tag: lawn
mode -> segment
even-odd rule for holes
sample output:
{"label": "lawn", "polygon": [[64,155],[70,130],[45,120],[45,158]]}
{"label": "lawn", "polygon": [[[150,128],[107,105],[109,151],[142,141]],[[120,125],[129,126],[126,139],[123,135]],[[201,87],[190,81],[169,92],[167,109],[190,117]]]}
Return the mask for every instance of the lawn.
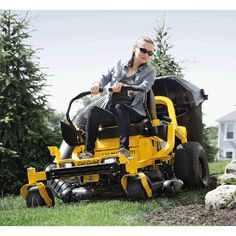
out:
{"label": "lawn", "polygon": [[[29,209],[26,206],[25,200],[20,197],[9,196],[0,198],[0,225],[3,226],[143,226],[154,225],[147,220],[149,216],[156,212],[160,212],[184,204],[203,202],[204,197],[207,191],[206,189],[202,190],[184,191],[173,198],[159,197],[143,202],[130,202],[124,199],[117,199],[94,201],[84,201],[79,203],[65,204],[60,200],[56,199],[55,207],[51,208],[46,207]],[[209,163],[210,170],[210,174],[218,174],[224,172],[224,167],[228,162]],[[153,224],[158,225],[158,223]]]}
{"label": "lawn", "polygon": [[220,161],[222,162],[217,162],[209,163],[209,165],[210,175],[223,174],[224,172],[225,166],[229,163],[231,162],[229,161]]}

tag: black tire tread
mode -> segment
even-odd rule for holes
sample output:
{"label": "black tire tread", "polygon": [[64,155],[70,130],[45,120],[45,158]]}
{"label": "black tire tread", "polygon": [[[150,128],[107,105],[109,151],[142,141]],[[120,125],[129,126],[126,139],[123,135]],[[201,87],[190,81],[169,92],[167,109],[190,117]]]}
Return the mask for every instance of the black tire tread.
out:
{"label": "black tire tread", "polygon": [[[182,180],[187,188],[195,188],[200,187],[204,185],[207,185],[209,174],[207,159],[206,155],[202,147],[198,142],[195,142],[191,141],[193,142],[189,142],[182,144],[181,144],[177,147],[177,151],[175,155],[175,161],[174,165],[175,173],[176,177]],[[200,154],[202,159],[202,161],[206,163],[204,163],[206,170],[205,169],[206,175],[206,183],[202,183],[201,179],[200,179],[197,171],[199,159]]]}

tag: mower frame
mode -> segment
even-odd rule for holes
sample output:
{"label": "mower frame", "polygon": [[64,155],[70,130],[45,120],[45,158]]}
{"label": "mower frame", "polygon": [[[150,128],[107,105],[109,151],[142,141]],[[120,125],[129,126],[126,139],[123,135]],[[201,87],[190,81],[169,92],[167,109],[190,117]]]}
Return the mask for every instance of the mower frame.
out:
{"label": "mower frame", "polygon": [[[127,195],[129,200],[140,200],[139,196],[133,196],[129,189],[129,184],[135,183],[134,189],[138,189],[135,186],[142,190],[146,198],[152,198],[158,192],[176,192],[180,191],[183,185],[183,181],[176,178],[174,171],[174,163],[176,147],[176,140],[182,144],[187,143],[187,129],[183,126],[178,126],[174,106],[169,98],[162,96],[155,96],[154,102],[156,106],[166,106],[168,117],[161,120],[156,118],[148,121],[154,131],[161,127],[166,130],[166,134],[165,138],[159,136],[157,132],[149,132],[149,135],[140,134],[134,135],[129,137],[130,149],[130,159],[124,156],[119,154],[119,137],[100,139],[96,141],[94,157],[89,159],[79,159],[85,150],[85,144],[76,145],[71,155],[66,159],[62,159],[58,147],[54,146],[49,146],[50,155],[55,157],[54,163],[54,167],[38,172],[33,167],[27,168],[28,182],[21,189],[21,196],[27,200],[31,188],[37,186],[39,190],[38,193],[48,207],[52,206],[53,201],[50,194],[46,190],[47,183],[54,180],[64,180],[76,178],[80,178],[81,183],[81,187],[88,185],[96,186],[103,176],[113,176],[117,177],[123,191]],[[67,114],[67,121],[77,134],[81,134],[80,129],[75,127],[69,116],[70,107],[73,102],[78,99],[91,93],[89,92],[84,92],[71,100]],[[162,174],[160,179],[155,178],[154,182],[146,173],[149,171],[153,171],[158,174],[163,166],[168,166],[169,170],[167,174]],[[82,138],[77,135],[78,140]]]}

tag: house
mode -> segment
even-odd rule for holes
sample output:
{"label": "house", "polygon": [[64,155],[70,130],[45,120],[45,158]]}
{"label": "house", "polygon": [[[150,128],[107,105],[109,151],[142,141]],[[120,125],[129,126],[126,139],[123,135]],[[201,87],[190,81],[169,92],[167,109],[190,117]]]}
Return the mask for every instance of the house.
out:
{"label": "house", "polygon": [[218,135],[218,147],[220,150],[218,156],[218,160],[231,160],[236,159],[236,110],[222,117],[217,120],[219,124]]}

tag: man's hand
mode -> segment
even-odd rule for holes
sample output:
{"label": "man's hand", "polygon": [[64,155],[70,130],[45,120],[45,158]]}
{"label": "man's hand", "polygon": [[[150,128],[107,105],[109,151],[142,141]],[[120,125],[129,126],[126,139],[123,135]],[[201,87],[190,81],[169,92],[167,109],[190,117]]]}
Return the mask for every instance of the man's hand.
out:
{"label": "man's hand", "polygon": [[97,95],[99,92],[99,88],[101,88],[101,84],[98,82],[94,82],[96,83],[93,83],[90,89],[92,95]]}
{"label": "man's hand", "polygon": [[118,82],[116,82],[112,87],[113,92],[116,93],[120,92],[123,85],[122,83]]}

